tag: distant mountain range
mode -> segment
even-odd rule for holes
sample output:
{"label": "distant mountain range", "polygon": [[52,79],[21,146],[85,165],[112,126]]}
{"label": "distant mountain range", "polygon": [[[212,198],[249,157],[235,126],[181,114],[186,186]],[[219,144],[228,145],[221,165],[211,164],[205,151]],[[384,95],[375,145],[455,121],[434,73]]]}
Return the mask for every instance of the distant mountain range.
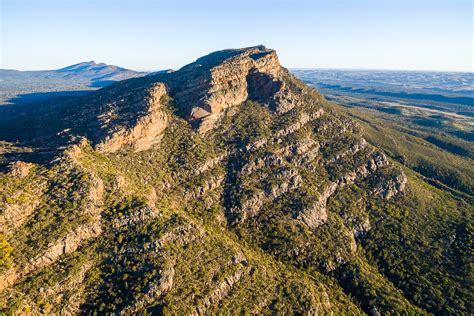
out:
{"label": "distant mountain range", "polygon": [[139,72],[112,65],[108,65],[104,63],[97,63],[93,61],[79,63],[55,70],[29,71],[20,71],[16,70],[0,69],[0,74],[3,80],[1,81],[20,80],[69,80],[83,82],[95,87],[101,87],[113,82],[130,78],[143,76],[147,74],[147,72]]}
{"label": "distant mountain range", "polygon": [[0,69],[0,104],[5,103],[27,103],[39,101],[43,101],[52,97],[77,95],[106,86],[114,82],[131,78],[144,76],[148,74],[147,72],[139,72],[112,65],[108,65],[104,63],[97,63],[93,61],[83,62],[55,70],[31,71],[20,71],[16,70]]}

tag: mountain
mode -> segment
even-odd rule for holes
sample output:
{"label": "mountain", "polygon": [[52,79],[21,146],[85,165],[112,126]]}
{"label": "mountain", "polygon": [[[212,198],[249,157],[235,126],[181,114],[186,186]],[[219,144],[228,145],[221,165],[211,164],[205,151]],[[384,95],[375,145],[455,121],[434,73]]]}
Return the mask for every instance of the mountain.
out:
{"label": "mountain", "polygon": [[76,64],[56,70],[32,71],[20,71],[16,70],[0,69],[0,91],[0,103],[27,103],[43,101],[53,97],[64,96],[74,96],[85,93],[121,80],[143,76],[147,74],[146,72],[138,72],[116,66],[90,61]]}
{"label": "mountain", "polygon": [[0,300],[3,313],[74,314],[275,314],[468,314],[472,309],[472,202],[430,185],[421,175],[392,159],[365,139],[365,130],[311,87],[305,85],[280,65],[276,52],[263,46],[213,52],[176,71],[123,80],[86,95],[34,105],[0,108],[0,134],[3,171],[0,176],[0,254]]}
{"label": "mountain", "polygon": [[145,75],[146,73],[142,72],[138,72],[120,67],[103,63],[95,63],[93,60],[88,62],[83,62],[55,70],[33,71],[24,71],[0,69],[0,74],[4,80],[1,81],[20,80],[30,80],[34,79],[39,80],[61,80],[72,79],[79,82],[81,81],[89,83],[93,86],[101,86],[107,81],[117,81]]}

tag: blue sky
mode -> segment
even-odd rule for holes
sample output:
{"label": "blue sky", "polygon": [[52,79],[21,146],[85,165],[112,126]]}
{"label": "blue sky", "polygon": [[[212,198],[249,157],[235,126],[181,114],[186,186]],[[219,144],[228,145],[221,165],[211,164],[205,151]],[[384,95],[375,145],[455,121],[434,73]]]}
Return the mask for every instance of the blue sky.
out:
{"label": "blue sky", "polygon": [[176,69],[213,50],[262,44],[277,50],[282,64],[289,67],[393,69],[473,71],[473,5],[471,0],[331,0],[322,1],[312,0],[96,0],[1,0],[1,67],[25,70],[52,69],[83,61],[93,60],[140,70]]}

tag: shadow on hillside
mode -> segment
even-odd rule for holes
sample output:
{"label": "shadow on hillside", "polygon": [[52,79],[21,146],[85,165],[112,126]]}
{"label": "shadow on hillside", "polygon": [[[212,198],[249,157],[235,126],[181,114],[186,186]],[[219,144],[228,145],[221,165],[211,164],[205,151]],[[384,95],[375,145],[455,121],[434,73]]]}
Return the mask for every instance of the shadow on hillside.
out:
{"label": "shadow on hillside", "polygon": [[61,98],[62,102],[50,102],[51,98],[44,102],[34,102],[26,103],[21,105],[13,104],[0,106],[0,170],[4,169],[9,163],[18,160],[42,164],[46,164],[61,152],[69,140],[68,135],[60,132],[67,128],[71,125],[65,119],[68,110],[76,111],[70,107],[74,102],[76,97],[56,97]]}
{"label": "shadow on hillside", "polygon": [[7,100],[7,102],[17,105],[22,104],[34,103],[48,101],[52,99],[64,97],[75,97],[84,95],[94,91],[95,90],[73,90],[69,91],[62,91],[42,92],[32,93],[20,94],[12,98]]}
{"label": "shadow on hillside", "polygon": [[99,88],[101,88],[112,84],[118,81],[110,80],[96,80],[98,81],[93,81],[90,85],[90,87]]}
{"label": "shadow on hillside", "polygon": [[62,151],[58,149],[54,150],[49,150],[35,149],[30,152],[15,152],[0,154],[0,172],[6,172],[10,163],[17,161],[21,161],[26,162],[33,163],[41,165],[49,165],[54,157],[57,157]]}
{"label": "shadow on hillside", "polygon": [[463,105],[474,106],[474,98],[465,96],[448,96],[439,94],[417,93],[410,93],[402,91],[398,92],[390,91],[384,91],[375,89],[357,88],[349,86],[345,86],[336,84],[332,84],[318,83],[316,85],[318,89],[323,90],[325,89],[353,93],[374,95],[386,97],[391,97],[397,100],[401,99],[420,100],[440,102],[446,103],[459,104]]}

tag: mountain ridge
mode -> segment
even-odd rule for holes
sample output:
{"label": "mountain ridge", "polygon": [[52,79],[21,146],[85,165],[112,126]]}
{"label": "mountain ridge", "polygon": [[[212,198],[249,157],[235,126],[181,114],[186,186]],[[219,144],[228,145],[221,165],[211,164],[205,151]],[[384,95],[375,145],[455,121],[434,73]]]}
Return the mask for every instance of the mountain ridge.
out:
{"label": "mountain ridge", "polygon": [[56,69],[48,70],[27,70],[5,69],[0,69],[0,73],[4,74],[10,72],[19,75],[25,74],[26,75],[36,75],[37,77],[48,76],[52,76],[56,75],[60,76],[61,73],[77,71],[79,70],[84,71],[92,70],[97,71],[102,71],[101,75],[109,75],[114,76],[114,71],[123,72],[127,75],[133,75],[146,74],[146,72],[139,72],[124,68],[119,66],[113,65],[109,65],[105,63],[97,63],[94,61],[89,61],[85,62],[81,62],[60,68]]}
{"label": "mountain ridge", "polygon": [[74,96],[87,93],[95,89],[106,86],[117,81],[146,75],[149,73],[143,72],[139,72],[112,65],[108,65],[104,63],[95,63],[93,60],[88,62],[83,62],[53,70],[24,71],[4,69],[0,69],[0,76],[2,79],[0,82],[0,104],[5,103],[22,104],[36,102],[42,102],[48,99],[60,96]]}

